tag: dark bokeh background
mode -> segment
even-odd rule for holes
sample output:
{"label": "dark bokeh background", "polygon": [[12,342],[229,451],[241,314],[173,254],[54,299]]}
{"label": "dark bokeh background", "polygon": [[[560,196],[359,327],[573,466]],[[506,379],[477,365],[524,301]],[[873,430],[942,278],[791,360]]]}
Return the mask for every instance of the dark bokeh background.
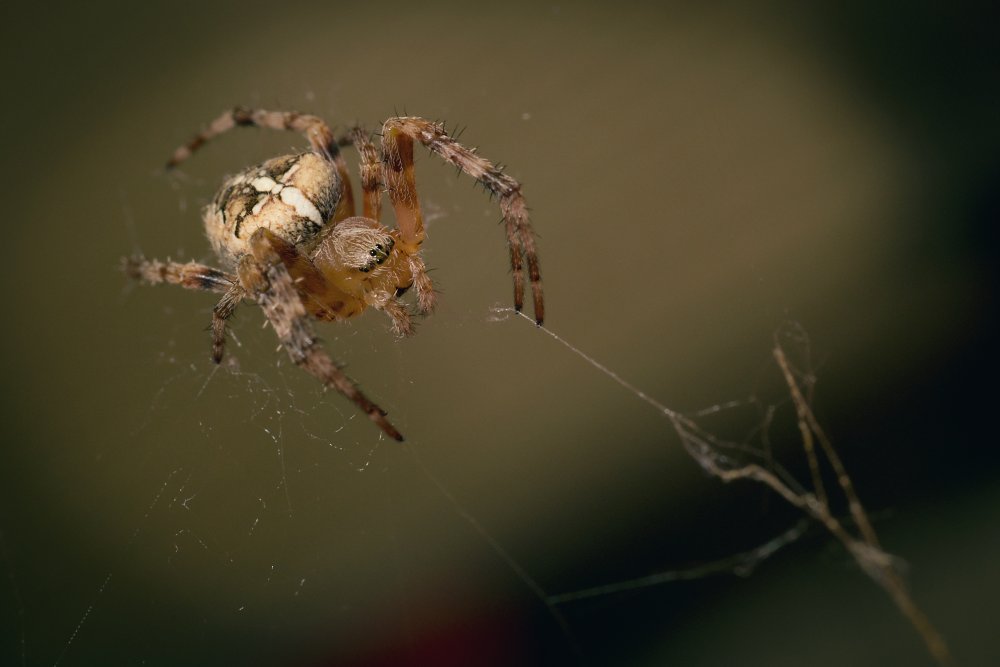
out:
{"label": "dark bokeh background", "polygon": [[[816,409],[841,451],[890,551],[902,557],[917,600],[947,638],[960,665],[995,664],[1000,506],[994,427],[1000,86],[994,11],[960,3],[844,3],[805,10],[768,2],[732,3],[713,10],[635,5],[400,3],[200,4],[176,2],[4,10],[3,178],[5,197],[2,457],[0,463],[0,664],[85,665],[560,664],[929,664],[919,639],[883,594],[828,537],[816,530],[745,578],[723,577],[622,592],[562,606],[572,642],[491,540],[549,595],[698,564],[754,547],[787,528],[797,518],[760,488],[721,485],[701,474],[654,411],[519,318],[493,322],[491,306],[509,303],[510,285],[497,209],[468,181],[421,153],[417,175],[431,221],[426,256],[441,292],[440,308],[413,339],[396,342],[377,313],[321,332],[329,347],[408,436],[408,449],[387,442],[346,404],[288,365],[253,307],[240,311],[229,362],[217,371],[207,360],[210,295],[126,285],[116,266],[124,253],[211,260],[197,214],[224,173],[303,144],[297,137],[244,130],[218,140],[172,179],[159,168],[174,147],[222,110],[235,104],[308,110],[342,126],[404,111],[469,126],[463,137],[523,181],[540,238],[550,328],[674,409],[692,411],[752,396],[763,407],[784,398],[769,359],[773,333],[790,319],[809,332],[817,376]],[[741,403],[705,425],[740,439],[761,422],[756,405]],[[777,454],[801,473],[791,414],[783,407],[771,433]]]}

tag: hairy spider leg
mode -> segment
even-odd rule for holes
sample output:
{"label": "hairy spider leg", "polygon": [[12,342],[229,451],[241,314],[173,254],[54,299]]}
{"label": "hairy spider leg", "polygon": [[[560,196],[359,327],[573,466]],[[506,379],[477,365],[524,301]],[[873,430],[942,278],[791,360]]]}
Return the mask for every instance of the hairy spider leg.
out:
{"label": "hairy spider leg", "polygon": [[522,257],[526,260],[536,322],[540,325],[544,319],[544,303],[535,240],[520,184],[494,164],[476,154],[475,149],[467,148],[448,136],[441,125],[418,117],[394,117],[385,121],[382,128],[383,164],[383,179],[396,213],[397,221],[409,254],[414,255],[426,236],[414,178],[413,142],[418,141],[440,157],[474,178],[499,199],[509,247],[514,286],[515,309],[519,311],[523,308],[524,284]]}
{"label": "hairy spider leg", "polygon": [[340,199],[332,221],[336,223],[354,214],[353,192],[346,163],[339,149],[338,142],[330,128],[320,117],[289,111],[273,111],[236,107],[221,114],[186,144],[177,148],[167,164],[169,170],[187,159],[209,140],[238,126],[252,126],[269,129],[294,131],[303,135],[310,143],[314,151],[332,162],[336,167],[340,180]]}
{"label": "hairy spider leg", "polygon": [[361,181],[363,196],[363,216],[380,222],[381,216],[381,191],[382,187],[381,176],[381,161],[377,150],[372,142],[369,133],[359,126],[355,126],[350,133],[351,141],[359,152]]}
{"label": "hairy spider leg", "polygon": [[281,343],[294,363],[321,381],[324,386],[333,388],[349,399],[389,436],[400,442],[404,438],[386,418],[387,413],[365,396],[352,381],[341,371],[318,343],[307,320],[308,315],[290,274],[274,244],[276,237],[259,228],[252,236],[250,242],[252,256],[244,255],[239,262],[238,270],[241,283],[256,299],[264,311]]}
{"label": "hairy spider leg", "polygon": [[143,257],[133,257],[125,260],[124,271],[128,276],[151,285],[162,284],[174,284],[190,289],[196,289],[223,293],[223,297],[213,309],[212,329],[212,360],[216,363],[220,363],[224,352],[226,323],[246,294],[236,276],[212,267],[194,262],[182,263],[170,261],[149,260]]}
{"label": "hairy spider leg", "polygon": [[[343,320],[358,314],[366,308],[363,301],[345,293],[329,282],[306,255],[302,254],[295,245],[279,237],[266,228],[260,228],[254,234],[265,238],[271,251],[277,255],[291,276],[299,296],[307,312],[318,319],[326,321],[334,321]],[[251,236],[251,248],[254,242]]]}
{"label": "hairy spider leg", "polygon": [[217,364],[221,363],[224,355],[227,323],[246,294],[242,286],[235,283],[223,296],[213,309],[211,330],[212,334],[212,361]]}
{"label": "hairy spider leg", "polygon": [[[379,222],[381,218],[382,176],[382,165],[380,156],[368,133],[361,126],[352,129],[351,138],[360,155],[360,169],[364,199],[364,216]],[[420,313],[427,314],[433,311],[436,301],[436,294],[422,258],[417,254],[408,254],[409,267],[413,277],[413,286],[417,295],[417,306]]]}
{"label": "hairy spider leg", "polygon": [[224,293],[237,281],[237,277],[219,269],[195,262],[180,263],[168,260],[164,262],[139,256],[126,258],[123,262],[123,269],[126,275],[151,285],[164,284],[176,284],[188,289],[197,289]]}
{"label": "hairy spider leg", "polygon": [[417,297],[417,304],[419,312],[423,314],[429,314],[434,310],[436,303],[436,293],[434,289],[433,284],[427,272],[426,266],[419,253],[408,257],[410,269],[413,276],[413,284]]}

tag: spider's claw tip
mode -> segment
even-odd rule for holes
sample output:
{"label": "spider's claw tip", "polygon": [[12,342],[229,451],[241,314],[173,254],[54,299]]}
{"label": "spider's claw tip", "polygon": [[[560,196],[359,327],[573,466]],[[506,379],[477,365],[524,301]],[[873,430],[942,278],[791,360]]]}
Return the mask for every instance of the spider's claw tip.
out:
{"label": "spider's claw tip", "polygon": [[541,317],[536,317],[535,324],[540,327],[543,325],[543,318]]}
{"label": "spider's claw tip", "polygon": [[398,442],[403,442],[404,438],[400,432],[394,428],[391,424],[384,420],[381,420],[379,424],[385,434]]}

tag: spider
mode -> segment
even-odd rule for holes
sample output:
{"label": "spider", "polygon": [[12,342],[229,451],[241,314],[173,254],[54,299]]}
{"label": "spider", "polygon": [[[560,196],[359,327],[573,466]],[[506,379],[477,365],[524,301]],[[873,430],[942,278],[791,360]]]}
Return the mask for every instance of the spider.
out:
{"label": "spider", "polygon": [[[535,242],[520,184],[500,168],[449,136],[442,125],[417,117],[391,117],[382,124],[380,150],[362,127],[355,127],[338,139],[323,120],[311,114],[237,107],[218,116],[207,128],[174,152],[166,167],[175,168],[209,140],[239,125],[299,132],[310,142],[309,152],[275,157],[228,178],[202,213],[208,239],[223,269],[194,262],[182,263],[135,257],[124,259],[125,274],[148,284],[170,284],[222,294],[212,313],[212,360],[218,364],[223,358],[227,321],[244,298],[259,304],[292,362],[349,399],[389,436],[401,442],[402,434],[386,419],[386,412],[364,395],[321,348],[309,320],[342,321],[356,316],[370,306],[387,314],[397,335],[408,336],[414,332],[410,312],[400,299],[412,286],[418,314],[429,314],[435,306],[435,292],[420,253],[425,233],[414,176],[413,148],[415,140],[472,177],[499,199],[512,266],[515,309],[523,308],[525,272],[531,287],[536,322],[543,323],[544,307]],[[364,215],[354,216],[354,199],[345,160],[338,149],[352,144],[359,152]],[[382,190],[387,192],[395,213],[396,229],[389,229],[380,222]]]}

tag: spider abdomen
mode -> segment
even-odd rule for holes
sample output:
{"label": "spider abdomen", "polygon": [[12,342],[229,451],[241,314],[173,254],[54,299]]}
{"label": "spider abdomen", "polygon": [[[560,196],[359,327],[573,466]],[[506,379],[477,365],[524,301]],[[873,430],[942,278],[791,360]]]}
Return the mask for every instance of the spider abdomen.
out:
{"label": "spider abdomen", "polygon": [[333,163],[312,152],[278,157],[238,173],[225,181],[213,200],[204,210],[204,221],[208,238],[218,256],[231,267],[239,257],[250,252],[247,242],[257,229],[266,228],[282,239],[297,246],[310,242],[333,216],[340,198],[340,178]]}

